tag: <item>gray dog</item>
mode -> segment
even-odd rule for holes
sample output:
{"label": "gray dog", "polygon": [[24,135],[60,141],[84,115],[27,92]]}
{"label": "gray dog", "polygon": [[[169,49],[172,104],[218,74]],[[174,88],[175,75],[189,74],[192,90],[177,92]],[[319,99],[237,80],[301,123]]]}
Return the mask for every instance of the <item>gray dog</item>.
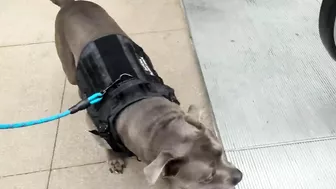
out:
{"label": "gray dog", "polygon": [[[169,181],[173,189],[231,189],[242,180],[242,173],[230,163],[224,160],[222,145],[213,132],[205,127],[200,121],[200,112],[195,106],[190,106],[188,113],[184,113],[178,104],[159,96],[155,96],[136,101],[120,111],[115,120],[115,129],[125,147],[147,165],[144,169],[144,173],[149,183],[153,184],[161,177]],[[128,37],[125,33],[103,8],[94,3],[85,1],[63,0],[51,0],[57,5],[61,7],[56,19],[55,28],[55,40],[57,51],[67,78],[71,84],[80,86],[78,82],[77,73],[83,52],[90,43],[106,36],[119,36],[119,39],[130,41]],[[113,153],[109,148],[111,171],[121,173],[124,166],[122,153]],[[93,69],[86,72],[92,72],[97,75],[97,70]],[[113,53],[113,44],[108,49]],[[109,42],[100,40],[106,45]],[[104,75],[104,73],[98,73],[98,75]],[[136,45],[130,42],[128,44]]]}

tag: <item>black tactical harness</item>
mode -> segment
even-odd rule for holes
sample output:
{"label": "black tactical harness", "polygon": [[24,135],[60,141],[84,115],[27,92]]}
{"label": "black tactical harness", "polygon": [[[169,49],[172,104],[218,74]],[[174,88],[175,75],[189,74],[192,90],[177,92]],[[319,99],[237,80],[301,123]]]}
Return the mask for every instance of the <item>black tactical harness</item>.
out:
{"label": "black tactical harness", "polygon": [[145,53],[143,49],[126,36],[120,35],[108,35],[89,43],[83,50],[79,59],[77,70],[77,82],[82,100],[97,92],[106,90],[103,100],[101,102],[91,106],[87,110],[88,114],[97,128],[98,129],[90,132],[104,138],[114,151],[125,153],[130,156],[135,156],[132,152],[126,148],[118,135],[115,126],[116,119],[122,110],[133,103],[147,98],[156,97],[164,97],[173,102],[179,104],[173,89],[166,85],[154,69],[150,59]]}

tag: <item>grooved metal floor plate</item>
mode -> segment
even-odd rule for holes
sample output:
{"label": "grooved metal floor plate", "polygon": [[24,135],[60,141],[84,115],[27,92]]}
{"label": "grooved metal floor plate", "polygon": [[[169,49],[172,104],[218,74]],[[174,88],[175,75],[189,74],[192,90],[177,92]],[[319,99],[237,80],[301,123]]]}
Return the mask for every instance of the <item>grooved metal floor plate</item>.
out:
{"label": "grooved metal floor plate", "polygon": [[319,141],[292,145],[276,146],[265,148],[259,148],[251,150],[236,151],[227,153],[227,156],[236,163],[238,167],[242,167],[245,175],[244,180],[236,189],[318,189],[335,189],[336,183],[336,173],[335,175],[336,166],[335,162],[336,156],[336,141],[334,140]]}
{"label": "grooved metal floor plate", "polygon": [[336,98],[336,62],[332,61],[320,41],[318,30],[318,21],[320,1],[308,0],[284,0],[280,1],[258,0],[183,0],[183,5],[186,13],[194,44],[210,98],[220,133],[229,158],[245,173],[243,181],[237,188],[246,189],[320,188],[329,189],[335,188],[336,166],[332,165],[331,159],[335,159],[336,155]]}

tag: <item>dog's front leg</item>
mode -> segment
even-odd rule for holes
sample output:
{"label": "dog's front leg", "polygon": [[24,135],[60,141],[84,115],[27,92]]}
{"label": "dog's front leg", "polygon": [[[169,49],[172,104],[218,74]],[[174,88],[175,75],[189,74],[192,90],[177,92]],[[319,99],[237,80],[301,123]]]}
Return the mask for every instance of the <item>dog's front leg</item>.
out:
{"label": "dog's front leg", "polygon": [[126,166],[125,161],[126,157],[127,156],[122,153],[117,153],[110,149],[107,150],[108,161],[109,169],[111,173],[123,174],[123,170]]}
{"label": "dog's front leg", "polygon": [[[111,173],[116,173],[121,174],[123,173],[123,169],[126,167],[125,160],[127,156],[126,155],[122,153],[118,153],[113,151],[105,140],[99,136],[92,134],[92,135],[96,141],[102,148],[106,149],[107,157],[108,161],[109,169]],[[90,129],[91,130],[92,130],[96,129],[89,115],[87,114],[86,113],[85,119],[87,124]],[[79,93],[80,97],[81,96],[80,94],[80,90]]]}

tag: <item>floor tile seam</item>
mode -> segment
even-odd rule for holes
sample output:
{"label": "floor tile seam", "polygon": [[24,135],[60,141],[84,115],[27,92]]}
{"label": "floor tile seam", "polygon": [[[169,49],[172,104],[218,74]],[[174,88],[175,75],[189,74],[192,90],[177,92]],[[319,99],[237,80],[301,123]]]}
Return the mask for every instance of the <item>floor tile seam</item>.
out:
{"label": "floor tile seam", "polygon": [[75,165],[66,166],[62,167],[56,167],[51,169],[51,171],[61,170],[75,168],[89,166],[93,165],[97,165],[102,164],[108,162],[106,161],[99,161],[97,162],[87,163]]}
{"label": "floor tile seam", "polygon": [[306,144],[310,143],[327,141],[334,140],[336,140],[336,136],[327,136],[323,137],[319,137],[307,139],[301,140],[288,141],[282,142],[274,143],[259,145],[245,147],[233,149],[228,149],[224,151],[227,153],[238,152],[254,150],[268,148],[280,147],[294,145]]}
{"label": "floor tile seam", "polygon": [[3,48],[17,47],[28,46],[34,45],[45,44],[53,43],[56,41],[41,41],[43,42],[38,42],[22,43],[14,44],[4,45],[0,45],[0,49]]}
{"label": "floor tile seam", "polygon": [[[51,161],[49,167],[49,173],[47,183],[46,189],[50,188],[49,187],[51,175],[51,172],[54,160],[56,146],[57,144],[58,135],[60,123],[60,118],[58,121],[57,119],[57,124],[55,136],[53,147]],[[63,87],[62,95],[61,99],[59,111],[61,113],[63,108],[65,92],[67,80],[66,77],[64,78]]]}
{"label": "floor tile seam", "polygon": [[39,173],[44,172],[51,171],[48,169],[41,169],[43,170],[32,171],[20,173],[14,174],[12,174],[0,176],[0,180],[6,178],[14,177],[17,176],[21,176],[26,175]]}
{"label": "floor tile seam", "polygon": [[8,178],[18,176],[33,174],[38,173],[45,172],[49,172],[59,170],[61,170],[75,168],[87,166],[96,165],[102,164],[107,162],[105,161],[99,161],[97,162],[87,163],[83,164],[67,166],[63,167],[59,167],[50,169],[45,169],[34,171],[25,172],[21,173],[6,175],[0,176],[0,180],[4,178]]}
{"label": "floor tile seam", "polygon": [[[131,32],[127,34],[129,35],[137,35],[152,34],[159,33],[170,32],[181,31],[187,29],[184,27],[181,28],[165,30],[156,30],[152,31],[136,32]],[[3,48],[18,47],[23,46],[27,46],[43,44],[53,43],[56,41],[42,41],[40,42],[21,43],[15,44],[4,45],[0,45],[0,49]]]}
{"label": "floor tile seam", "polygon": [[182,27],[180,28],[173,29],[163,30],[148,31],[140,32],[128,33],[128,35],[131,35],[135,36],[139,35],[152,34],[164,33],[169,32],[177,32],[182,31],[187,29],[184,27]]}

